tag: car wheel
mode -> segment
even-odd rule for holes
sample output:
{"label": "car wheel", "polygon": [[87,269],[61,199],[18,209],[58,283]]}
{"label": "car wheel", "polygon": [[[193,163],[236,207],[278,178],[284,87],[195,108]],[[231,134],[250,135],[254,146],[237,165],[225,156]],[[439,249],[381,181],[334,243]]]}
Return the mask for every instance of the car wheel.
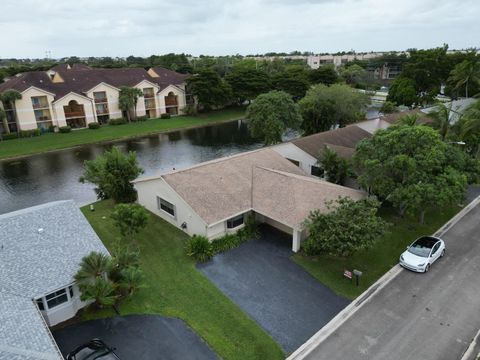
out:
{"label": "car wheel", "polygon": [[441,254],[441,257],[444,257],[445,253],[445,249],[444,248]]}
{"label": "car wheel", "polygon": [[430,264],[427,264],[425,268],[425,272],[424,270],[425,273],[428,272],[429,268],[430,268]]}

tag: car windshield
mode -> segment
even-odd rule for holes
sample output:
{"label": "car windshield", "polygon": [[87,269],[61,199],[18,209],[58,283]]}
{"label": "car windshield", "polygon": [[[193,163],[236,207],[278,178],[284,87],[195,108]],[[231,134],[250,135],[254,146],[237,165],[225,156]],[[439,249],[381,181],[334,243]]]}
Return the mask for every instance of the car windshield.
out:
{"label": "car windshield", "polygon": [[437,240],[433,238],[428,237],[424,237],[419,239],[418,239],[409,247],[408,252],[421,257],[428,257],[432,248],[435,244]]}

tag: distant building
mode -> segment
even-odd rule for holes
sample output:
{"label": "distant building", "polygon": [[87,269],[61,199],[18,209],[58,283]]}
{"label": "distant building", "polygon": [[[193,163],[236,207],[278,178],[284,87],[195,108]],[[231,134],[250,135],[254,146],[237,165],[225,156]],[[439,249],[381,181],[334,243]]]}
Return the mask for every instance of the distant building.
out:
{"label": "distant building", "polygon": [[[142,68],[94,69],[82,64],[60,64],[47,71],[33,71],[19,74],[0,85],[0,94],[12,88],[22,93],[22,99],[14,102],[0,105],[6,110],[9,130],[13,132],[21,130],[41,129],[45,131],[52,127],[69,126],[73,128],[84,128],[93,122],[106,123],[110,119],[125,116],[119,106],[119,92],[121,86],[135,87],[141,90],[144,95],[137,100],[136,115],[154,118],[166,113],[173,115],[180,114],[187,101],[185,90],[185,81],[188,76],[166,69],[157,67],[146,70]],[[6,132],[1,123],[0,132]]]}

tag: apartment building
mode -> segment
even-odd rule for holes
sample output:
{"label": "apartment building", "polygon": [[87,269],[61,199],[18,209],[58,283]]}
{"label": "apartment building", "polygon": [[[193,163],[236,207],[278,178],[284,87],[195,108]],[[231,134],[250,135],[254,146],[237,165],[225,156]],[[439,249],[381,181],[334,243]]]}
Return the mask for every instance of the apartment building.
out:
{"label": "apartment building", "polygon": [[[34,71],[19,74],[0,85],[0,94],[11,89],[21,92],[22,98],[18,100],[1,104],[7,115],[7,124],[10,132],[22,130],[40,129],[45,130],[54,127],[70,126],[75,129],[87,127],[90,122],[106,123],[109,119],[121,117],[127,115],[119,108],[119,94],[121,85],[140,89],[144,95],[138,99],[136,110],[136,116],[145,116],[149,118],[159,117],[163,113],[174,115],[181,114],[186,104],[185,81],[188,75],[182,74],[163,68],[157,67],[146,70],[142,68],[94,69],[82,64],[60,64],[46,71]],[[6,132],[4,125],[0,123],[0,132]]]}

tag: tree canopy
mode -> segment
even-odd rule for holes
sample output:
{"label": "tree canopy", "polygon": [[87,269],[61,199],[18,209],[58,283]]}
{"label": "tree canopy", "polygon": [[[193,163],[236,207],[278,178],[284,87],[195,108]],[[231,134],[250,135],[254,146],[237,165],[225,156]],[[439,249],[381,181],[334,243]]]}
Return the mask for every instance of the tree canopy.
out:
{"label": "tree canopy", "polygon": [[321,253],[326,253],[338,256],[350,256],[356,251],[370,247],[386,231],[388,224],[380,217],[377,214],[380,203],[372,198],[368,198],[357,201],[345,197],[333,202],[327,202],[327,207],[330,211],[327,213],[322,213],[317,210],[310,213],[304,224],[309,236],[302,246],[303,250],[309,255],[317,255]]}
{"label": "tree canopy", "polygon": [[105,151],[103,155],[98,156],[95,160],[85,161],[84,166],[84,173],[79,182],[89,182],[96,185],[95,191],[99,199],[103,199],[112,198],[116,203],[127,202],[133,202],[136,198],[136,192],[131,181],[138,177],[144,171],[138,164],[135,152],[130,152],[124,155],[118,147],[114,146],[110,151]]}
{"label": "tree canopy", "polygon": [[417,92],[415,88],[415,82],[411,79],[400,76],[396,78],[393,82],[391,86],[386,100],[392,102],[397,105],[401,105],[410,106],[418,102]]}
{"label": "tree canopy", "polygon": [[213,108],[222,106],[228,103],[231,98],[231,89],[230,85],[218,75],[218,73],[211,69],[204,69],[187,79],[187,86],[191,89],[192,93],[197,99],[200,106],[207,111]]}
{"label": "tree canopy", "polygon": [[288,66],[284,70],[277,73],[272,76],[272,82],[274,89],[285,92],[291,95],[294,100],[297,101],[306,95],[305,94],[310,86],[308,78],[308,73],[307,69],[303,66]]}
{"label": "tree canopy", "polygon": [[354,122],[364,119],[365,115],[364,111],[369,101],[368,97],[346,85],[336,84],[329,86],[318,84],[309,89],[305,97],[299,103],[300,110],[303,120],[302,127],[306,134],[311,134],[328,130],[337,125],[341,127]]}
{"label": "tree canopy", "polygon": [[310,83],[314,84],[318,84],[331,85],[339,81],[339,76],[333,64],[327,64],[322,66],[317,69],[312,70],[308,73],[309,77]]}
{"label": "tree canopy", "polygon": [[257,97],[260,94],[268,92],[271,88],[270,80],[267,74],[263,71],[258,70],[246,67],[233,68],[235,69],[233,71],[225,76],[225,79],[232,89],[232,97],[241,105],[246,100],[250,101]]}
{"label": "tree canopy", "polygon": [[135,235],[142,229],[146,227],[148,219],[148,213],[146,209],[141,205],[137,204],[119,204],[115,206],[115,207],[113,212],[111,216],[115,223],[115,225],[120,231],[121,235],[132,240]]}
{"label": "tree canopy", "polygon": [[421,126],[396,125],[384,130],[378,130],[371,139],[362,140],[357,146],[354,158],[354,164],[360,185],[370,193],[377,195],[380,199],[391,203],[402,215],[406,212],[414,214],[420,214],[420,221],[423,222],[425,211],[432,207],[440,207],[462,201],[465,193],[467,182],[467,177],[464,171],[459,165],[455,157],[463,158],[464,154],[452,145],[442,142],[437,132],[428,126]]}
{"label": "tree canopy", "polygon": [[126,112],[128,121],[131,121],[131,113],[133,113],[135,119],[137,113],[136,111],[137,101],[143,94],[142,90],[138,88],[134,88],[126,86],[121,86],[119,94],[119,105],[120,109]]}
{"label": "tree canopy", "polygon": [[283,134],[287,128],[298,129],[302,121],[297,105],[293,101],[290,95],[282,91],[275,90],[258,96],[252,104],[248,106],[246,116],[249,121],[248,125],[254,137],[263,139],[266,145],[269,145],[281,142]]}
{"label": "tree canopy", "polygon": [[349,162],[345,159],[340,157],[336,152],[332,150],[325,146],[318,159],[317,165],[321,167],[324,171],[327,181],[337,184],[343,185],[345,181],[349,174]]}

